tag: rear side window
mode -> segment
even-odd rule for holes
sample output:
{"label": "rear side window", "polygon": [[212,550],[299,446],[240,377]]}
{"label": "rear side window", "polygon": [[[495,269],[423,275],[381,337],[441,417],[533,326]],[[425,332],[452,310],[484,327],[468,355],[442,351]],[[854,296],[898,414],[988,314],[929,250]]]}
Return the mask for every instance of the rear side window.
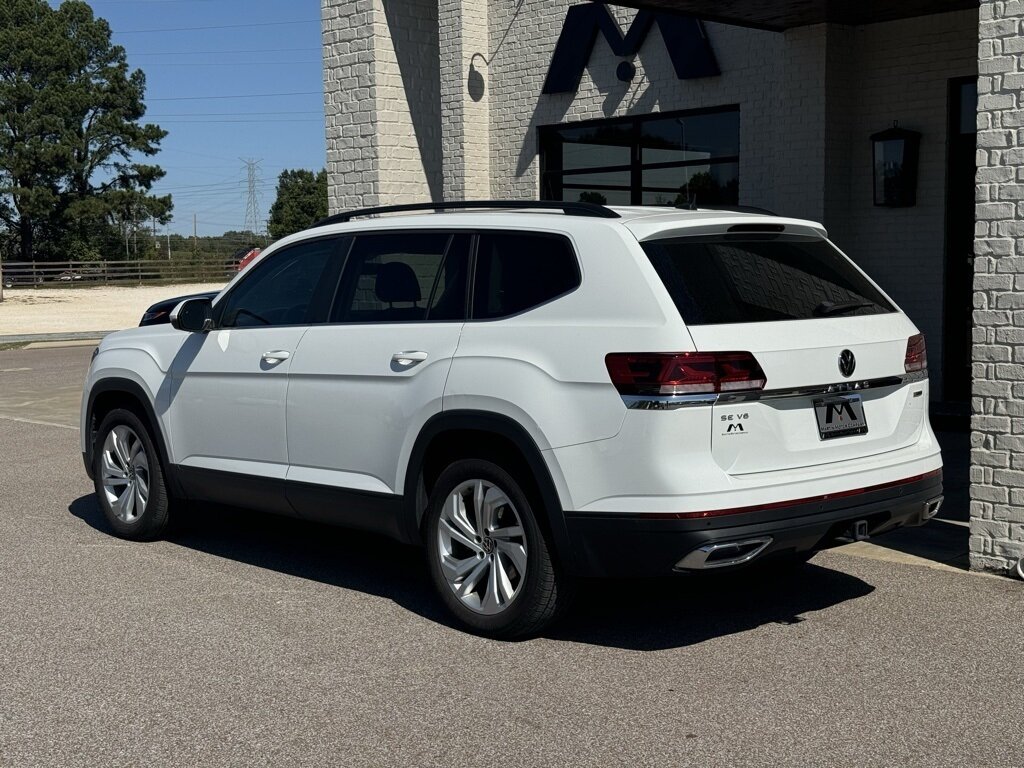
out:
{"label": "rear side window", "polygon": [[517,314],[545,303],[578,287],[580,283],[580,274],[575,254],[569,241],[562,236],[531,233],[489,232],[480,234],[474,284],[473,315],[474,319],[491,319]]}
{"label": "rear side window", "polygon": [[762,322],[887,313],[895,308],[839,251],[824,239],[792,235],[757,235],[745,234],[681,238],[641,243],[686,324],[700,325]]}
{"label": "rear side window", "polygon": [[389,322],[460,321],[465,319],[469,255],[471,235],[467,233],[433,232],[394,232],[358,235],[349,254],[332,314],[332,322],[376,323]]}

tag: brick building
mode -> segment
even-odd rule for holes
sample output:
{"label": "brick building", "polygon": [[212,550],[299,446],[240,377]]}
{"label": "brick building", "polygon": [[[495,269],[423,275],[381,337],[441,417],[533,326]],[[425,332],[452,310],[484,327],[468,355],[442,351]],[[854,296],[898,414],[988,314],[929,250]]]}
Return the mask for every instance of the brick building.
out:
{"label": "brick building", "polygon": [[[1024,2],[984,0],[881,0],[871,3],[709,0],[635,0],[613,5],[565,0],[322,0],[330,209],[434,199],[543,198],[650,204],[709,203],[749,205],[824,222],[833,240],[880,282],[928,337],[934,415],[952,426],[971,427],[971,555],[975,568],[1002,570],[1024,555],[1024,110]],[[896,124],[920,137],[912,204],[893,204],[876,172],[874,136]]]}

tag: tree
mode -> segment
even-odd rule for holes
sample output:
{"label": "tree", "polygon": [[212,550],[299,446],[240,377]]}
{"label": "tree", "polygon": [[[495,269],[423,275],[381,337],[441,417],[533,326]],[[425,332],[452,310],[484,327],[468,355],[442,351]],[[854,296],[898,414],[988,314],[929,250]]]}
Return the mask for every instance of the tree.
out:
{"label": "tree", "polygon": [[148,194],[153,184],[165,174],[159,166],[135,162],[137,155],[154,156],[167,133],[154,124],[143,124],[145,77],[141,70],[129,71],[124,48],[111,44],[111,32],[106,20],[94,17],[90,6],[80,0],[68,0],[55,10],[44,0],[5,0],[0,5],[0,221],[20,260],[66,258],[80,248],[107,249],[124,225],[126,212],[135,223],[140,215],[166,224],[173,204],[169,196],[159,197]]}
{"label": "tree", "polygon": [[303,169],[282,171],[278,179],[277,194],[275,201],[271,207],[268,225],[268,232],[272,238],[277,239],[309,227],[317,221],[327,216],[328,204],[327,179],[326,171],[322,170],[315,174],[311,171]]}

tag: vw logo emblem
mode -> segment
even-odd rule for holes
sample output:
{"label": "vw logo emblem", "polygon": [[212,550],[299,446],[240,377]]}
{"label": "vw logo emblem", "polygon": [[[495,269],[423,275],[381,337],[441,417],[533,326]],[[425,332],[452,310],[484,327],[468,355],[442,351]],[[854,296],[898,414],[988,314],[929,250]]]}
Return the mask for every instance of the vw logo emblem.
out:
{"label": "vw logo emblem", "polygon": [[846,349],[841,352],[838,362],[839,371],[843,377],[848,378],[854,373],[856,366],[856,359],[852,351]]}

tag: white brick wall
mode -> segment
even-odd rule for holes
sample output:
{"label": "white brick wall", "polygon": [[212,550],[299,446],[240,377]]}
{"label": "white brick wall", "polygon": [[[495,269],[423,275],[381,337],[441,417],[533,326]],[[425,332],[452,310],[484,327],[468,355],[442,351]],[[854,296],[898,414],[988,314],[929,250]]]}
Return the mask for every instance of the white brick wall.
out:
{"label": "white brick wall", "polygon": [[417,202],[442,197],[441,91],[437,0],[376,0],[379,10],[375,17],[377,107],[380,154],[379,191],[382,200],[390,203]]}
{"label": "white brick wall", "polygon": [[979,64],[978,151],[973,366],[974,376],[971,450],[971,564],[974,569],[1003,571],[1024,555],[1024,307],[1024,131],[1024,2],[982,0],[979,25]]}
{"label": "white brick wall", "polygon": [[412,202],[441,196],[441,106],[437,0],[322,0],[326,126],[328,151],[329,209],[333,211],[388,202]]}
{"label": "white brick wall", "polygon": [[375,0],[322,0],[322,28],[324,68],[324,89],[327,144],[327,163],[330,212],[376,203],[379,199],[377,165],[378,145],[374,66],[374,30]]}
{"label": "white brick wall", "polygon": [[488,0],[439,0],[442,80],[442,117],[444,141],[444,198],[448,200],[473,199],[488,199],[491,193],[489,120],[491,97],[487,82],[489,53],[488,26]]}

